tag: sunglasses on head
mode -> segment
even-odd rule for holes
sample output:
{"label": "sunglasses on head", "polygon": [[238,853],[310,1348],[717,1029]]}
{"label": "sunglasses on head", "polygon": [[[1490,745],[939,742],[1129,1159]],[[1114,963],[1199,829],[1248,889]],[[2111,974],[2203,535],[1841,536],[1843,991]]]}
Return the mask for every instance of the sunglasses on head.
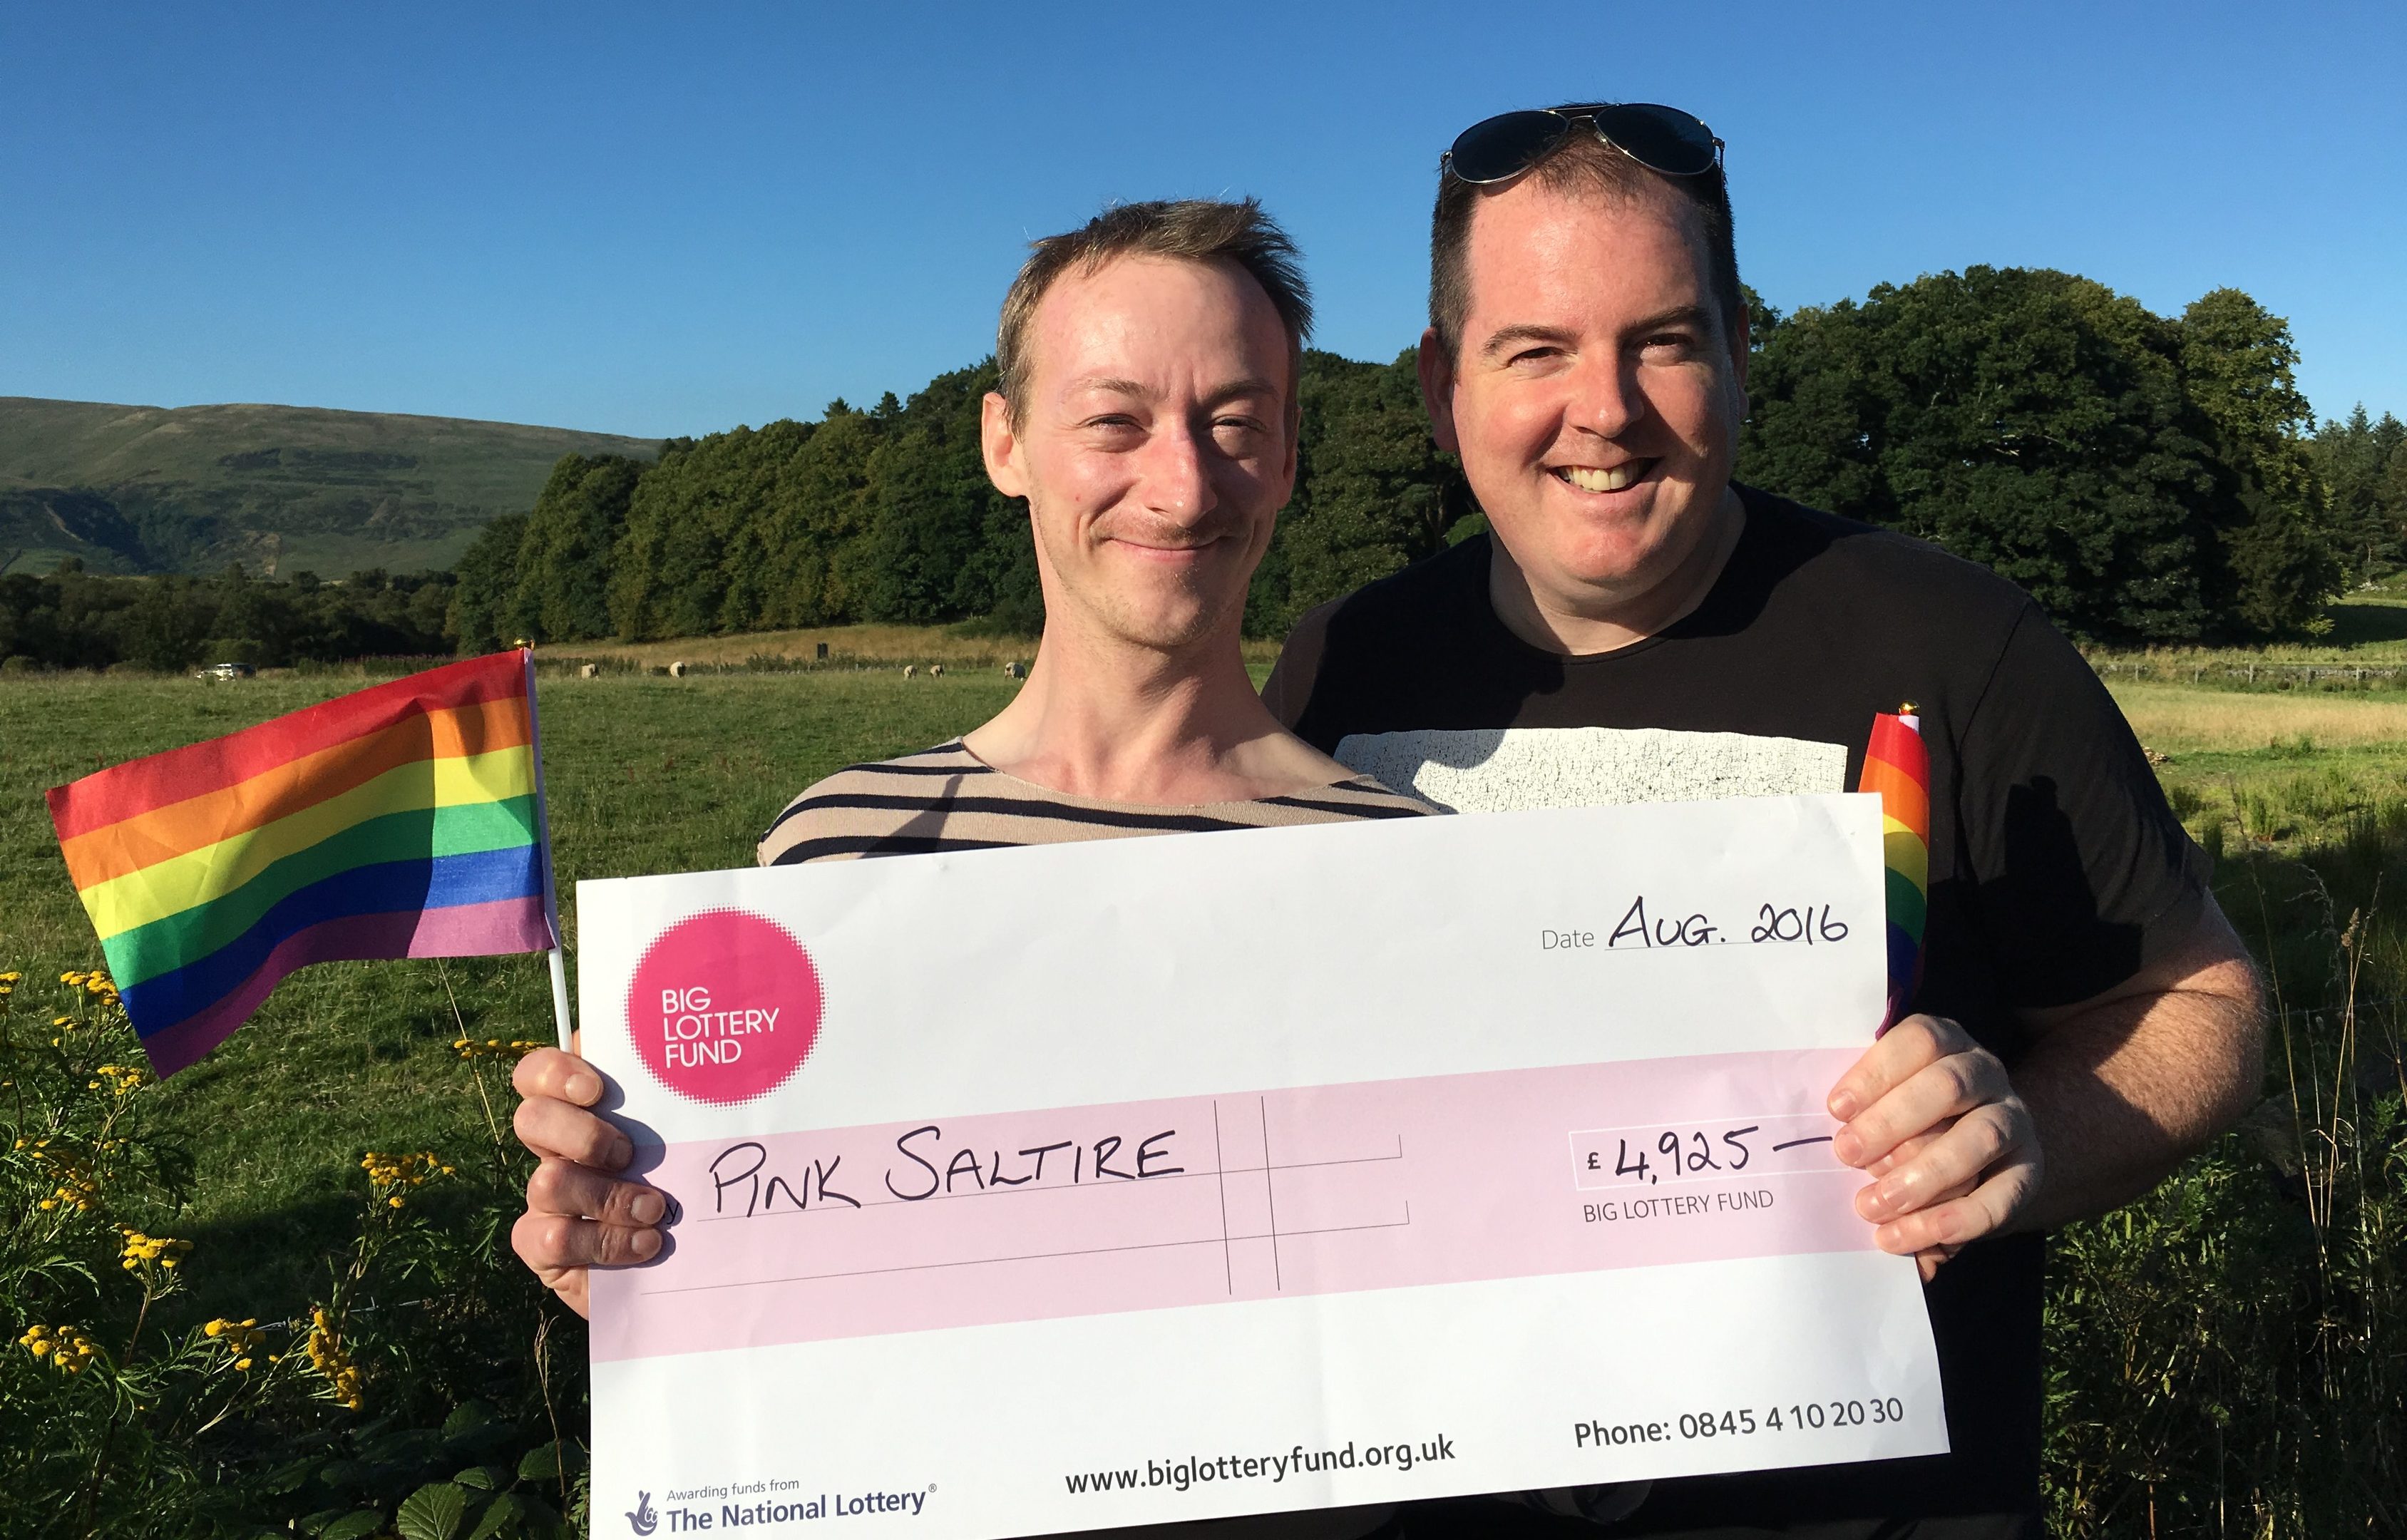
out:
{"label": "sunglasses on head", "polygon": [[1578,123],[1587,122],[1599,139],[1651,170],[1670,176],[1699,176],[1721,163],[1723,144],[1699,118],[1662,105],[1598,103],[1509,112],[1482,121],[1462,132],[1442,160],[1444,169],[1469,184],[1488,185],[1508,180],[1529,170],[1561,144]]}

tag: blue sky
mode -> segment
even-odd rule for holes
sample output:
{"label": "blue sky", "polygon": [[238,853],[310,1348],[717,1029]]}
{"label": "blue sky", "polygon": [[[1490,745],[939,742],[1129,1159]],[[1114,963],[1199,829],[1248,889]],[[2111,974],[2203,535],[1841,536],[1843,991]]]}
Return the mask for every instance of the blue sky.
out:
{"label": "blue sky", "polygon": [[1699,112],[1728,142],[1744,275],[1786,309],[1975,263],[2061,266],[2172,312],[2213,286],[2238,285],[2292,321],[2316,410],[2407,408],[2407,8],[2400,6],[1668,6],[1663,4],[1174,6],[129,6],[17,0],[0,24],[0,393],[169,405],[246,400],[506,420],[645,435],[706,432],[908,390],[990,349],[994,308],[1028,238],[1077,223],[1109,198],[1254,192],[1300,239],[1323,304],[1319,344],[1356,357],[1391,357],[1421,326],[1427,210],[1438,150],[1468,121],[1500,109],[1578,97],[1666,100]]}

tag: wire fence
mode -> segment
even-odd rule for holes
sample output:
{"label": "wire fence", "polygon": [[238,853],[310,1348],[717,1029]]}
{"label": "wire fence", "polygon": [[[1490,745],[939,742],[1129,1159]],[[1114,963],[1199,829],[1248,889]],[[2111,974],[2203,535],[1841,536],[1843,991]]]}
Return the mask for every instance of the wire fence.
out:
{"label": "wire fence", "polygon": [[2212,682],[2243,687],[2308,688],[2329,690],[2366,689],[2391,684],[2407,672],[2407,664],[2355,664],[2285,663],[2257,660],[2201,662],[2178,660],[2091,658],[2092,668],[2103,678],[2200,684]]}

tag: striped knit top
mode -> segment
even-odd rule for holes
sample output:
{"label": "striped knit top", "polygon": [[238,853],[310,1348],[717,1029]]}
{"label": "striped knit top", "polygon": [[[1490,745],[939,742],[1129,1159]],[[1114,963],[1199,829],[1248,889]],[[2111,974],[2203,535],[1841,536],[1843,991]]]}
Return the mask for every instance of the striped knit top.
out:
{"label": "striped knit top", "polygon": [[980,762],[957,740],[919,753],[841,770],[810,787],[784,808],[761,840],[757,855],[762,865],[1133,836],[1417,816],[1439,811],[1417,798],[1396,793],[1368,776],[1350,776],[1303,792],[1251,800],[1179,806],[1132,805],[1069,795],[1009,776]]}

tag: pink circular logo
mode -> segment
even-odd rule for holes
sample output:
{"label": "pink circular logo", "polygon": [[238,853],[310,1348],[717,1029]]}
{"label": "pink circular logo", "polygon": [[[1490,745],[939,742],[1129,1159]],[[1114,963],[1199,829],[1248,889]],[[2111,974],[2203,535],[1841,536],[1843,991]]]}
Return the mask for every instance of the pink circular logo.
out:
{"label": "pink circular logo", "polygon": [[733,909],[697,914],[670,928],[649,946],[636,969],[628,1002],[629,1026],[636,1049],[656,1077],[666,1088],[697,1101],[729,1105],[761,1096],[785,1082],[803,1063],[818,1035],[823,1006],[822,984],[808,954],[785,929],[762,917]]}

